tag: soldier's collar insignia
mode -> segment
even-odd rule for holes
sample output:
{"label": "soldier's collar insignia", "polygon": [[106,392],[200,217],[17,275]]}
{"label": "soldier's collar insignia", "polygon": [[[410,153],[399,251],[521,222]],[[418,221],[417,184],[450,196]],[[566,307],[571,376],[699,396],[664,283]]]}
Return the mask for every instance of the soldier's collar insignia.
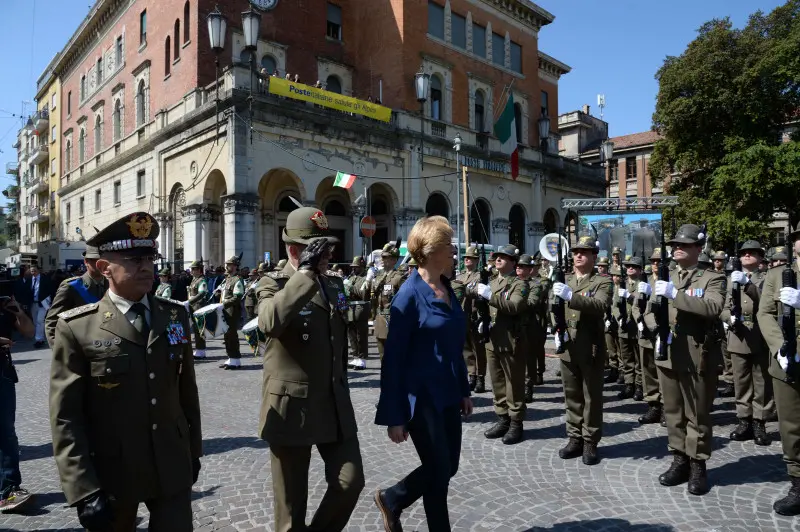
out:
{"label": "soldier's collar insignia", "polygon": [[113,313],[109,311],[106,311],[104,314],[104,321],[108,321],[109,320],[113,317]]}
{"label": "soldier's collar insignia", "polygon": [[318,228],[326,230],[329,228],[328,222],[326,217],[323,212],[318,210],[309,218]]}
{"label": "soldier's collar insignia", "polygon": [[126,222],[129,227],[131,235],[136,238],[142,239],[150,236],[153,226],[153,222],[149,215],[140,218],[135,214],[131,216],[130,221]]}
{"label": "soldier's collar insignia", "polygon": [[98,386],[104,389],[109,390],[117,387],[121,384],[117,383],[99,383]]}

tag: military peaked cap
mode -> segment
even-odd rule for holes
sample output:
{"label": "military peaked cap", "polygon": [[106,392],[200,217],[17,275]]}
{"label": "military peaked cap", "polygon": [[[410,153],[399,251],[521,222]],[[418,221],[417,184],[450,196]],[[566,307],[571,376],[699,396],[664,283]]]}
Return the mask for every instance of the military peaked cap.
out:
{"label": "military peaked cap", "polygon": [[158,222],[147,212],[136,212],[125,216],[107,226],[98,232],[87,241],[87,252],[90,246],[96,247],[101,255],[105,253],[129,251],[138,255],[154,254],[157,250],[158,245],[156,240],[160,231]]}

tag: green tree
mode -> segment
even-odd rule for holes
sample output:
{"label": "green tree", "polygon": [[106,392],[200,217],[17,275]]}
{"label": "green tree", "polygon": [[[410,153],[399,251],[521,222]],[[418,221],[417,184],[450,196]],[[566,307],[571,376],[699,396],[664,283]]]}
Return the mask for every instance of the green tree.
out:
{"label": "green tree", "polygon": [[656,143],[650,163],[650,171],[655,183],[663,183],[668,193],[678,195],[681,204],[675,212],[679,221],[706,222],[715,247],[731,247],[735,230],[741,239],[767,237],[767,227],[775,212],[787,212],[793,225],[800,217],[800,149],[797,135],[791,142],[781,144],[779,133],[788,121],[800,117],[800,0],[790,0],[767,15],[757,11],[742,30],[733,28],[729,19],[713,20],[700,27],[696,38],[679,57],[667,57],[656,76],[660,86],[652,123],[663,138]]}

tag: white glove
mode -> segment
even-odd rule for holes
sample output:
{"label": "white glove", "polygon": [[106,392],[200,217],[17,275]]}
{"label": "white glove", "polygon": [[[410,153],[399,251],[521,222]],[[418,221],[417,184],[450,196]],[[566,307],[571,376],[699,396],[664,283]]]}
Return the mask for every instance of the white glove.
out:
{"label": "white glove", "polygon": [[618,291],[618,296],[621,298],[625,298],[625,299],[629,298],[630,294],[627,289],[623,288],[619,288]]}
{"label": "white glove", "polygon": [[785,287],[780,289],[780,299],[783,304],[791,306],[796,309],[800,309],[800,292],[796,289],[789,287]]}
{"label": "white glove", "polygon": [[724,322],[723,321],[723,326],[725,331],[729,331],[728,330],[730,326],[728,323]]}
{"label": "white glove", "polygon": [[[730,318],[730,325],[735,325],[737,320],[736,318],[737,317],[732,315]],[[727,328],[727,324],[725,324],[726,326],[726,330]]]}
{"label": "white glove", "polygon": [[605,323],[605,331],[608,332],[611,326],[611,322],[610,320],[606,320]]}
{"label": "white glove", "polygon": [[376,274],[374,268],[370,268],[368,271],[366,278],[367,281],[370,281],[374,279]]}
{"label": "white glove", "polygon": [[192,316],[192,314],[190,304],[188,300],[182,302],[186,310],[190,317]]}
{"label": "white glove", "polygon": [[781,368],[786,372],[788,369],[789,363],[789,359],[786,357],[779,351],[777,355],[777,359]]}
{"label": "white glove", "polygon": [[637,327],[639,331],[640,332],[644,332],[644,324],[641,322],[637,322]]}
{"label": "white glove", "polygon": [[644,282],[640,282],[637,287],[637,291],[640,293],[645,295],[649,297],[652,293],[652,289],[649,283]]}
{"label": "white glove", "polygon": [[663,296],[669,299],[673,300],[676,298],[678,291],[672,282],[657,280],[655,286],[655,292],[657,296]]}
{"label": "white glove", "polygon": [[565,301],[569,302],[572,298],[573,292],[568,286],[562,283],[558,282],[553,285],[553,294]]}
{"label": "white glove", "polygon": [[744,272],[738,271],[732,271],[730,279],[732,283],[738,283],[743,286],[744,286],[750,282],[750,280]]}
{"label": "white glove", "polygon": [[480,334],[484,334],[487,332],[485,331],[484,330],[484,322],[482,321],[480,321],[478,325],[478,333]]}
{"label": "white glove", "polygon": [[481,297],[487,300],[489,300],[492,294],[490,286],[480,283],[478,283],[475,288],[475,292]]}
{"label": "white glove", "polygon": [[556,350],[559,350],[561,346],[561,342],[558,334],[556,334],[554,338],[554,342],[555,344]]}

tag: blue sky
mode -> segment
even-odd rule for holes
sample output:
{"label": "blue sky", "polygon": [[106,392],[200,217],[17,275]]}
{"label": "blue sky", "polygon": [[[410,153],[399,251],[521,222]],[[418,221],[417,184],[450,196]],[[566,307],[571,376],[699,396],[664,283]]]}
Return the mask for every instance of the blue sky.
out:
{"label": "blue sky", "polygon": [[[736,26],[745,25],[749,14],[759,9],[769,11],[782,4],[781,0],[584,0],[537,0],[538,4],[557,16],[554,22],[540,32],[540,50],[572,66],[573,71],[560,79],[559,113],[582,108],[582,104],[591,104],[593,114],[598,114],[597,93],[605,93],[607,105],[604,115],[614,136],[649,130],[657,89],[654,74],[667,55],[679,55],[694,37],[697,28],[704,22],[716,17],[730,16]],[[12,114],[20,114],[25,100],[30,101],[25,110],[30,113],[35,107],[33,101],[36,80],[55,53],[60,50],[89,11],[93,0],[1,0],[5,25],[0,35],[4,71],[8,74],[0,89],[0,172],[5,172],[5,163],[17,159],[11,146],[20,123]],[[0,177],[0,189],[11,183],[4,173]]]}

